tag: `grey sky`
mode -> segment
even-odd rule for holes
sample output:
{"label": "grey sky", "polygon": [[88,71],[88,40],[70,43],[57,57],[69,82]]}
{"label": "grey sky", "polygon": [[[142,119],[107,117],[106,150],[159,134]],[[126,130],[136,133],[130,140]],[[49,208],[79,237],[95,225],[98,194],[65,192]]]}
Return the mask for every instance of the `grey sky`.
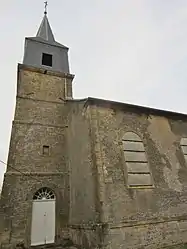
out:
{"label": "grey sky", "polygon": [[[187,0],[89,0],[49,0],[49,6],[48,15],[56,40],[70,48],[69,56],[70,60],[71,72],[76,75],[74,82],[74,97],[79,98],[91,96],[165,109],[187,113],[187,107],[185,98],[187,89]],[[7,156],[16,95],[16,85],[17,63],[22,61],[24,45],[24,37],[35,35],[43,16],[43,1],[36,0],[28,1],[23,0],[9,1],[0,0],[0,51],[1,55],[0,66],[1,79],[0,84],[0,111],[1,115],[0,136],[0,159],[6,161]],[[5,169],[4,165],[0,163],[0,184]]]}

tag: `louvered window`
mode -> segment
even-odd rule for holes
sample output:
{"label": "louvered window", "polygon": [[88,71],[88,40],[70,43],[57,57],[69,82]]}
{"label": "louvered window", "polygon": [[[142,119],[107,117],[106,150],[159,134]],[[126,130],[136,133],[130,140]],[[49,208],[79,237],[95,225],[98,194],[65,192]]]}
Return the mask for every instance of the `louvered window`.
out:
{"label": "louvered window", "polygon": [[184,155],[185,160],[187,163],[187,137],[183,137],[185,138],[182,138],[180,144],[182,151]]}
{"label": "louvered window", "polygon": [[140,187],[147,186],[152,186],[153,184],[151,175],[147,159],[145,150],[144,145],[140,137],[136,134],[132,132],[128,132],[124,135],[123,140],[123,148],[125,160],[127,168],[128,178],[128,186],[131,187],[135,187],[142,186]]}

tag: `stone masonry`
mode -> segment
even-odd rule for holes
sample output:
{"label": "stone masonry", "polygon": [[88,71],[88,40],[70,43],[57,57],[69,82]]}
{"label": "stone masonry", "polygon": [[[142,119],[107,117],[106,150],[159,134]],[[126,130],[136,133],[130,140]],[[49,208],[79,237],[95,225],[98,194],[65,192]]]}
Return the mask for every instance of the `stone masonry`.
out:
{"label": "stone masonry", "polygon": [[[77,191],[77,199],[75,203],[75,196],[71,201],[71,211],[70,222],[84,222],[89,211],[87,223],[95,221],[98,222],[97,237],[100,233],[100,239],[101,247],[110,248],[159,248],[178,245],[183,244],[187,242],[187,222],[186,218],[187,202],[187,169],[185,158],[180,146],[180,139],[187,136],[187,116],[180,114],[172,113],[140,107],[89,98],[85,103],[83,109],[75,111],[71,117],[70,128],[73,124],[73,130],[75,134],[83,134],[77,144],[77,137],[71,137],[71,141],[77,149],[72,149],[70,158],[76,157],[78,149],[81,156],[76,162],[71,161],[71,191]],[[154,184],[153,188],[129,188],[127,185],[127,176],[125,160],[123,155],[122,142],[122,138],[126,131],[132,131],[138,134],[142,139],[144,143]],[[85,139],[85,130],[89,130],[90,144]],[[94,202],[90,196],[93,192],[95,196],[95,209],[93,208]],[[76,240],[79,240],[80,245],[82,239],[80,234],[75,236]],[[88,127],[84,126],[85,118],[88,123]],[[80,114],[75,119],[76,112]],[[77,233],[74,229],[72,236]],[[81,167],[81,176],[78,172]],[[91,241],[90,234],[87,240]],[[89,159],[89,150],[91,154]],[[84,173],[82,176],[82,169]]]}
{"label": "stone masonry", "polygon": [[[59,205],[56,210],[58,215],[56,231],[56,236],[60,237],[61,232],[65,235],[67,231],[66,227],[68,220],[70,200],[69,199],[69,173],[67,161],[66,131],[67,127],[66,108],[64,103],[65,95],[65,84],[73,79],[74,76],[60,75],[39,70],[19,65],[18,72],[18,78],[17,97],[15,115],[12,127],[12,132],[9,153],[7,171],[5,175],[2,193],[2,204],[4,211],[4,216],[3,221],[4,226],[1,240],[5,243],[15,244],[22,239],[26,245],[30,245],[30,233],[31,221],[32,205],[33,194],[42,186],[48,186],[53,189],[59,201]],[[50,150],[49,155],[45,156],[42,153],[42,145],[48,145]]]}

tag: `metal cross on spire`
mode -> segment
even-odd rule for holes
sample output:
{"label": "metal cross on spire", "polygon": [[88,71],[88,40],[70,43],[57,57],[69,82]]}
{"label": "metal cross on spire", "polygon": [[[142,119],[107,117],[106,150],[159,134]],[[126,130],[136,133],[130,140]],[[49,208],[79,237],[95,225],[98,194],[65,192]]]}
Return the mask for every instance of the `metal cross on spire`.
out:
{"label": "metal cross on spire", "polygon": [[48,2],[46,1],[43,3],[45,4],[44,7],[44,14],[46,15],[47,14],[47,10]]}

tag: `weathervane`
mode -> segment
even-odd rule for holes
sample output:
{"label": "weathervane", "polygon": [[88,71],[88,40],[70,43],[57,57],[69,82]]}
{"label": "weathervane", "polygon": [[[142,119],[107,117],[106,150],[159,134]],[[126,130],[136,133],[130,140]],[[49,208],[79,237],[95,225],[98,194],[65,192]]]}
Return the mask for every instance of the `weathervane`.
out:
{"label": "weathervane", "polygon": [[48,2],[46,1],[43,3],[45,4],[44,7],[44,14],[46,15],[47,14],[47,10]]}

